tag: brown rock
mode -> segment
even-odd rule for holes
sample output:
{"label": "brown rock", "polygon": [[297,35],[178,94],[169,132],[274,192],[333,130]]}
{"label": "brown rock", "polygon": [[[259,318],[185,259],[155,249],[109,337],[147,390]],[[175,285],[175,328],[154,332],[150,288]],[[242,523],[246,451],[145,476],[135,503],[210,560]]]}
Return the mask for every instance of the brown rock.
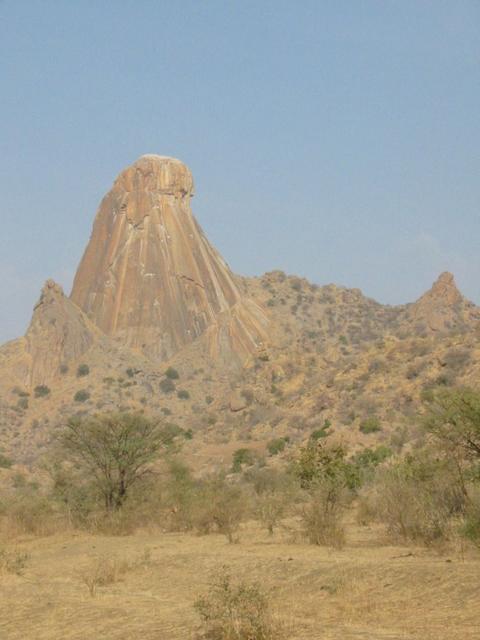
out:
{"label": "brown rock", "polygon": [[71,298],[104,333],[121,340],[123,344],[141,349],[150,358],[160,361],[167,359],[200,336],[206,335],[211,356],[244,359],[255,350],[264,338],[266,321],[263,311],[257,304],[242,295],[234,276],[225,262],[208,241],[192,214],[189,200],[193,193],[193,180],[189,169],[176,159],[146,154],[118,176],[111,190],[102,201],[94,223],[93,232],[75,278]]}
{"label": "brown rock", "polygon": [[440,275],[431,288],[414,303],[407,306],[407,316],[419,325],[423,324],[425,328],[433,332],[444,331],[471,325],[472,322],[477,322],[479,318],[478,308],[463,297],[456,285],[454,277],[451,273],[445,272]]}
{"label": "brown rock", "polygon": [[25,336],[26,342],[26,353],[30,356],[31,364],[29,368],[30,378],[29,383],[33,385],[43,382],[58,373],[62,364],[76,360],[90,348],[99,332],[77,306],[64,295],[62,288],[52,280],[48,280],[42,290],[40,298],[35,307],[31,322]]}
{"label": "brown rock", "polygon": [[230,395],[229,402],[229,407],[232,412],[237,412],[241,411],[247,407],[247,402],[246,398],[242,396],[239,392],[234,392]]}

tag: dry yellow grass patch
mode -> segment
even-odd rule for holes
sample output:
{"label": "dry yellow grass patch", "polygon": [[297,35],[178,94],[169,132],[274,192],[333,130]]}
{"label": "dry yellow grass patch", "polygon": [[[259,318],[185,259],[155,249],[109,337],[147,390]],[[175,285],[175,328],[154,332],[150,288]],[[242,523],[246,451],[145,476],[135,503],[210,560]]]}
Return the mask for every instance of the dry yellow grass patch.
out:
{"label": "dry yellow grass patch", "polygon": [[[292,640],[395,640],[406,639],[429,640],[477,640],[480,633],[480,554],[442,556],[416,548],[378,546],[376,529],[350,529],[346,547],[341,551],[288,542],[288,535],[280,532],[270,536],[253,523],[243,528],[240,544],[231,545],[220,535],[199,536],[148,532],[124,537],[69,535],[19,541],[14,548],[31,555],[23,575],[7,574],[0,576],[0,637],[4,640],[84,640],[91,637],[106,640],[170,640],[194,638],[199,620],[192,603],[208,589],[210,577],[222,564],[228,566],[232,575],[247,581],[258,581],[269,591],[274,611],[289,630],[287,636]],[[114,580],[97,583],[93,599],[78,572],[93,567],[99,558],[116,559],[128,570],[118,571]],[[140,562],[146,548],[150,550],[148,561]]]}

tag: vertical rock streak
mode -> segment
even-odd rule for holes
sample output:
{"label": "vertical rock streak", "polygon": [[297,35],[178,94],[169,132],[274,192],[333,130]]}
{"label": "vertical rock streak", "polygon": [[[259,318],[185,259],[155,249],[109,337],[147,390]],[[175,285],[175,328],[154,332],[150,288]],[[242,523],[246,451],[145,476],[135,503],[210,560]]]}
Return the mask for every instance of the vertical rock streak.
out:
{"label": "vertical rock streak", "polygon": [[[211,341],[217,343],[221,325],[232,355],[243,359],[255,349],[264,336],[266,320],[261,309],[243,299],[232,273],[218,253],[209,243],[190,211],[190,198],[193,194],[193,179],[187,166],[175,159],[149,155],[142,157],[119,175],[111,190],[102,201],[95,220],[91,237],[75,278],[71,298],[102,331],[121,340],[129,346],[140,348],[149,356],[158,360],[166,359],[210,329]],[[238,320],[240,306],[242,321]]]}

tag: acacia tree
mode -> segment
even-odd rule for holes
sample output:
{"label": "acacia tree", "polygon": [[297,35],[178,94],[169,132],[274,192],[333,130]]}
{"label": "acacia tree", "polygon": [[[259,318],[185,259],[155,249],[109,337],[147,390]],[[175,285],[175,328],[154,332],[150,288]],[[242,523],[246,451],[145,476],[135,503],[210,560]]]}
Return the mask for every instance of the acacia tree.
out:
{"label": "acacia tree", "polygon": [[424,426],[426,430],[437,442],[456,466],[464,495],[467,495],[463,469],[465,463],[480,462],[480,393],[468,388],[447,390],[435,394],[430,402],[428,410],[424,418]]}
{"label": "acacia tree", "polygon": [[163,434],[159,424],[138,413],[110,413],[86,417],[74,417],[69,420],[60,438],[61,448],[67,459],[79,467],[93,478],[105,502],[106,510],[119,509],[124,502],[131,486],[140,480],[150,470],[151,464],[160,454],[165,447]]}
{"label": "acacia tree", "polygon": [[480,393],[468,388],[449,390],[436,394],[430,404],[424,423],[427,431],[451,451],[461,451],[466,458],[480,460]]}

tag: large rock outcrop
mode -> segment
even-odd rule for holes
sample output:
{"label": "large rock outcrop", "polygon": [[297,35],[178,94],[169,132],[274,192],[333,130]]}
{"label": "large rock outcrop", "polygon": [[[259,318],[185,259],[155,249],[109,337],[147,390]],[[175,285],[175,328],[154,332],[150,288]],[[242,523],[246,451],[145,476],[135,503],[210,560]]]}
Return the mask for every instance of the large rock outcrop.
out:
{"label": "large rock outcrop", "polygon": [[93,344],[99,333],[81,310],[65,296],[62,287],[52,280],[48,280],[43,287],[39,300],[35,306],[32,318],[25,337],[26,341],[26,352],[30,356],[31,364],[29,371],[31,385],[37,384],[49,379],[60,372],[61,366],[76,360],[82,356]]}
{"label": "large rock outcrop", "polygon": [[101,204],[94,223],[92,235],[75,277],[71,298],[104,333],[121,340],[123,344],[140,349],[153,360],[164,361],[184,347],[204,335],[212,355],[243,360],[258,347],[265,335],[266,320],[262,308],[244,297],[234,276],[223,259],[207,240],[190,209],[190,199],[194,191],[192,174],[180,160],[154,155],[145,155],[121,173]]}
{"label": "large rock outcrop", "polygon": [[30,388],[48,381],[60,375],[62,367],[76,361],[90,349],[92,345],[103,337],[101,333],[86,316],[64,293],[61,286],[49,279],[42,289],[40,297],[34,309],[30,323],[25,336],[10,342],[0,348],[0,373],[9,373],[2,380],[7,384]]}
{"label": "large rock outcrop", "polygon": [[453,275],[448,272],[443,272],[428,291],[415,302],[407,306],[407,318],[430,332],[447,332],[453,330],[461,330],[477,324],[480,319],[480,309],[464,297],[458,289]]}

